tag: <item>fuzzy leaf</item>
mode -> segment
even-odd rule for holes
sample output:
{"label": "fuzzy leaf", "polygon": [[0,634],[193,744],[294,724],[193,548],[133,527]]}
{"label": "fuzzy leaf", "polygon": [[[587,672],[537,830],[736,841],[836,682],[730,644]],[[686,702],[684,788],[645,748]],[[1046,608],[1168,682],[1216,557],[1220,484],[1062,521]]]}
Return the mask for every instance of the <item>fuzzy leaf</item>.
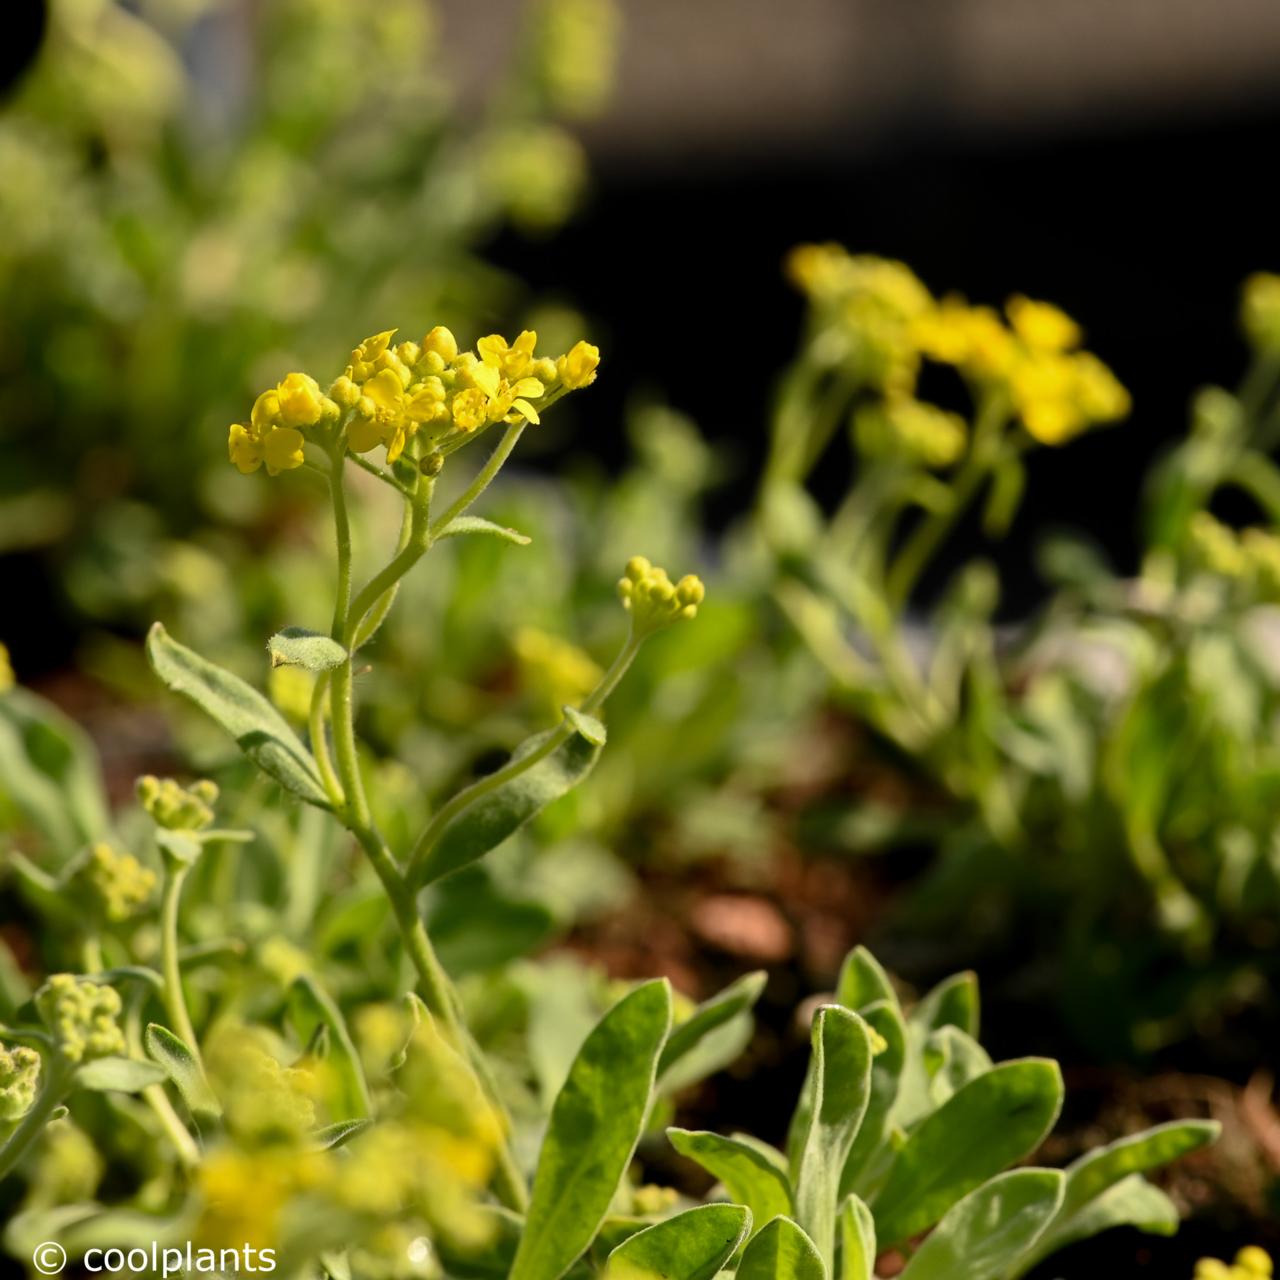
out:
{"label": "fuzzy leaf", "polygon": [[[428,884],[481,858],[512,835],[548,805],[569,792],[590,773],[600,755],[602,731],[598,735],[592,727],[586,734],[575,727],[568,739],[536,764],[488,793],[479,796],[450,821],[413,875],[416,885]],[[528,738],[512,755],[512,763],[543,747],[555,729]]]}
{"label": "fuzzy leaf", "polygon": [[336,1122],[319,1129],[314,1135],[317,1146],[322,1150],[338,1148],[371,1126],[374,1122],[370,1119],[356,1119]]}
{"label": "fuzzy leaf", "polygon": [[91,1060],[78,1068],[75,1074],[75,1081],[78,1087],[94,1091],[113,1091],[127,1093],[137,1093],[151,1085],[163,1082],[167,1077],[166,1072],[155,1064],[116,1056],[109,1056]]}
{"label": "fuzzy leaf", "polygon": [[874,1267],[876,1256],[876,1233],[873,1215],[865,1203],[857,1196],[850,1196],[843,1204],[840,1214],[841,1264],[839,1280],[875,1280]]}
{"label": "fuzzy leaf", "polygon": [[1004,1063],[965,1085],[937,1110],[926,1116],[904,1142],[873,1205],[882,1244],[896,1244],[926,1230],[966,1193],[1035,1149],[1054,1123],[1062,1104],[1063,1084],[1057,1064],[1047,1059],[1028,1058]]}
{"label": "fuzzy leaf", "polygon": [[272,668],[283,665],[296,666],[317,673],[334,669],[347,660],[348,654],[341,644],[330,636],[300,627],[293,626],[284,628],[269,639],[268,647]]}
{"label": "fuzzy leaf", "polygon": [[713,1203],[678,1213],[638,1232],[612,1251],[604,1273],[607,1280],[712,1280],[733,1254],[751,1227],[751,1211],[738,1205]]}
{"label": "fuzzy leaf", "polygon": [[867,1006],[882,1000],[897,1004],[897,998],[887,974],[871,953],[864,946],[857,946],[848,953],[842,965],[836,988],[836,1002],[853,1012],[862,1013]]}
{"label": "fuzzy leaf", "polygon": [[659,1054],[671,1024],[671,993],[665,979],[643,984],[617,1003],[587,1036],[554,1103],[538,1161],[525,1228],[511,1271],[509,1280],[559,1280],[589,1246],[630,1163],[650,1106]]}
{"label": "fuzzy leaf", "polygon": [[788,1217],[777,1217],[758,1231],[744,1251],[736,1273],[736,1280],[827,1280],[828,1272],[816,1247],[802,1229]]}
{"label": "fuzzy leaf", "polygon": [[690,1017],[673,1028],[662,1051],[658,1068],[659,1082],[673,1068],[678,1061],[693,1051],[698,1044],[714,1031],[755,1005],[767,981],[767,974],[763,971],[754,971],[741,977],[697,1007]]}
{"label": "fuzzy leaf", "polygon": [[326,1064],[336,1092],[332,1109],[343,1120],[367,1119],[371,1113],[370,1099],[359,1057],[340,1011],[330,996],[308,975],[299,975],[290,986],[288,1000],[290,1021],[300,1042],[307,1046],[322,1029],[326,1033],[327,1045]]}
{"label": "fuzzy leaf", "polygon": [[881,999],[864,1006],[861,1013],[864,1019],[885,1042],[885,1047],[872,1057],[870,1091],[867,1109],[845,1165],[840,1188],[841,1197],[862,1189],[860,1179],[884,1144],[890,1127],[893,1109],[898,1093],[905,1058],[907,1032],[897,1004]]}
{"label": "fuzzy leaf", "polygon": [[835,1004],[818,1009],[812,1028],[812,1066],[806,1082],[807,1127],[800,1144],[792,1178],[797,1220],[820,1251],[829,1272],[834,1269],[836,1222],[841,1176],[869,1102],[872,1052],[868,1029],[861,1017]]}
{"label": "fuzzy leaf", "polygon": [[222,1109],[192,1049],[180,1038],[166,1027],[154,1023],[147,1025],[144,1042],[147,1053],[163,1070],[179,1091],[193,1115],[220,1117]]}
{"label": "fuzzy leaf", "polygon": [[[1214,1140],[1221,1127],[1214,1121],[1188,1120],[1166,1123],[1137,1134],[1127,1136],[1085,1154],[1067,1167],[1065,1196],[1056,1217],[1037,1246],[1028,1266],[1064,1244],[1103,1229],[1110,1224],[1106,1210],[1095,1218],[1091,1213],[1092,1205],[1128,1178],[1162,1166]],[[1117,1198],[1123,1202],[1138,1203],[1135,1192]]]}
{"label": "fuzzy leaf", "polygon": [[154,624],[147,638],[147,654],[153,668],[165,686],[191,699],[225,729],[254,763],[292,792],[320,808],[330,807],[313,758],[282,716],[260,693],[231,673],[211,663],[171,638],[161,624]]}
{"label": "fuzzy leaf", "polygon": [[994,1280],[1005,1275],[1033,1245],[1061,1204],[1066,1177],[1060,1170],[1018,1169],[993,1178],[952,1207],[920,1247],[902,1273],[901,1280]]}
{"label": "fuzzy leaf", "polygon": [[756,1148],[738,1140],[703,1131],[691,1131],[674,1127],[667,1130],[667,1136],[676,1151],[700,1165],[723,1185],[731,1200],[749,1208],[756,1223],[763,1224],[778,1216],[788,1216],[793,1212],[790,1188],[786,1174]]}
{"label": "fuzzy leaf", "polygon": [[528,545],[532,540],[529,536],[511,528],[502,526],[481,517],[469,516],[457,516],[434,537],[434,541],[466,534],[483,534],[499,538],[518,545]]}

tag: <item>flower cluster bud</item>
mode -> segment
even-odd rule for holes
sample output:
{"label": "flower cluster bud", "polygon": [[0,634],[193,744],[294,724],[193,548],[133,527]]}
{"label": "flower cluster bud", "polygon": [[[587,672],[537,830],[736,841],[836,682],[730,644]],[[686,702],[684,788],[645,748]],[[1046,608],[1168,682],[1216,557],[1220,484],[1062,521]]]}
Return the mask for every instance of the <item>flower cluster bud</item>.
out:
{"label": "flower cluster bud", "polygon": [[98,842],[92,846],[76,873],[75,881],[85,889],[98,914],[109,923],[120,923],[139,913],[151,899],[157,883],[156,873],[142,864],[131,854],[118,850],[106,842]]}
{"label": "flower cluster bud", "polygon": [[144,809],[157,825],[168,830],[198,831],[210,825],[214,818],[213,806],[219,795],[218,787],[211,780],[201,779],[185,789],[172,779],[159,779],[149,774],[138,779],[136,790],[138,799]]}
{"label": "flower cluster bud", "polygon": [[40,1055],[33,1049],[23,1046],[9,1048],[0,1043],[0,1124],[18,1120],[30,1109],[35,1099],[41,1067]]}
{"label": "flower cluster bud", "polygon": [[664,569],[655,566],[643,556],[635,556],[628,562],[623,576],[618,583],[618,592],[624,608],[631,614],[633,627],[638,635],[650,634],[679,620],[693,618],[705,595],[704,585],[696,575],[686,575],[673,585]]}
{"label": "flower cluster bud", "polygon": [[51,976],[35,997],[35,1004],[42,1020],[54,1038],[59,1052],[64,1059],[76,1063],[125,1052],[125,1040],[117,1022],[122,1006],[119,994],[111,986],[99,985],[65,973]]}

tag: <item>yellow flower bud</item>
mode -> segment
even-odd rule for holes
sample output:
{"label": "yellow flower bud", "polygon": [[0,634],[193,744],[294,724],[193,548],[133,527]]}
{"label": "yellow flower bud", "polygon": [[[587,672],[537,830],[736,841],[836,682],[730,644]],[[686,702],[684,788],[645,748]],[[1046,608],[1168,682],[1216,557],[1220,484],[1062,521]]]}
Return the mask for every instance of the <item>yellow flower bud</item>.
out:
{"label": "yellow flower bud", "polygon": [[557,360],[557,374],[561,383],[569,390],[578,389],[587,385],[594,381],[600,360],[599,348],[580,339],[571,350]]}
{"label": "yellow flower bud", "polygon": [[1072,349],[1079,345],[1082,335],[1079,325],[1061,310],[1052,304],[1033,300],[1022,295],[1015,295],[1007,301],[1005,309],[1015,333],[1029,346],[1039,350],[1059,352]]}
{"label": "yellow flower bud", "polygon": [[422,349],[416,342],[406,341],[399,344],[395,350],[395,354],[402,364],[409,368],[415,366],[419,361],[422,355]]}
{"label": "yellow flower bud", "polygon": [[1258,1246],[1245,1246],[1239,1250],[1235,1258],[1235,1264],[1259,1278],[1270,1277],[1273,1273],[1273,1263],[1269,1254]]}
{"label": "yellow flower bud", "polygon": [[629,561],[618,584],[618,592],[624,608],[631,614],[633,629],[638,636],[650,634],[678,620],[694,618],[699,605],[705,597],[705,588],[697,575],[686,575],[676,584],[672,584],[665,570],[652,565],[644,556],[636,556]]}
{"label": "yellow flower bud", "polygon": [[458,356],[458,344],[452,332],[444,326],[435,326],[423,338],[421,348],[424,355],[435,355],[446,364],[451,362]]}
{"label": "yellow flower bud", "polygon": [[8,1123],[19,1120],[34,1104],[41,1067],[40,1053],[23,1045],[9,1048],[0,1043],[0,1123]]}
{"label": "yellow flower bud", "polygon": [[328,393],[335,403],[345,410],[353,408],[359,400],[361,393],[359,388],[353,379],[346,375],[342,375],[332,383]]}
{"label": "yellow flower bud", "polygon": [[0,642],[0,695],[15,685],[15,677],[7,647]]}
{"label": "yellow flower bud", "polygon": [[1260,350],[1275,352],[1280,351],[1280,275],[1269,273],[1255,273],[1246,279],[1243,290],[1241,313],[1241,322],[1249,341]]}

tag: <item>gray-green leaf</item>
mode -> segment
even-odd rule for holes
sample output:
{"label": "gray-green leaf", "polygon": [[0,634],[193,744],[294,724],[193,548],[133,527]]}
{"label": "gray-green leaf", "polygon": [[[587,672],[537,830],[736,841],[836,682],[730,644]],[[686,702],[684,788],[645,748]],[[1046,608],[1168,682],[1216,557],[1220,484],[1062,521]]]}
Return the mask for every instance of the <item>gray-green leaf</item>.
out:
{"label": "gray-green leaf", "polygon": [[862,1013],[867,1006],[882,1000],[897,1005],[897,998],[887,973],[866,947],[859,945],[849,952],[842,965],[836,988],[836,1001],[853,1012]]}
{"label": "gray-green leaf", "polygon": [[736,1273],[736,1280],[827,1280],[828,1273],[819,1251],[803,1230],[790,1218],[778,1216],[757,1232],[745,1249]]}
{"label": "gray-green leaf", "polygon": [[688,1054],[709,1034],[741,1013],[751,1009],[758,1000],[767,981],[767,974],[763,971],[754,971],[743,976],[699,1005],[688,1018],[673,1028],[664,1047],[659,1061],[658,1076],[659,1082],[683,1056]]}
{"label": "gray-green leaf", "polygon": [[328,1052],[327,1065],[336,1090],[333,1110],[344,1120],[362,1119],[371,1115],[370,1099],[359,1057],[340,1011],[332,999],[309,975],[299,975],[289,989],[288,1004],[290,1020],[302,1045],[308,1045],[322,1026],[327,1033]]}
{"label": "gray-green leaf", "polygon": [[[587,734],[574,727],[568,739],[536,764],[487,793],[480,795],[447,824],[414,873],[416,884],[428,884],[475,861],[506,840],[552,802],[567,794],[589,774],[601,752],[600,735],[593,730]],[[556,729],[529,738],[513,753],[512,764],[543,747]]]}
{"label": "gray-green leaf", "polygon": [[806,1083],[807,1128],[800,1142],[792,1177],[797,1220],[819,1250],[829,1272],[834,1270],[836,1224],[841,1176],[869,1102],[872,1052],[870,1035],[862,1017],[835,1004],[818,1009],[812,1028],[812,1065]]}
{"label": "gray-green leaf", "polygon": [[173,640],[160,623],[155,623],[147,638],[147,653],[153,669],[166,686],[192,700],[234,738],[238,746],[260,768],[307,802],[322,808],[330,808],[314,759],[282,716],[262,695],[242,680]]}
{"label": "gray-green leaf", "polygon": [[898,1092],[906,1051],[906,1029],[898,1005],[883,998],[863,1007],[862,1016],[885,1042],[885,1047],[872,1058],[870,1092],[867,1109],[842,1175],[840,1193],[842,1197],[856,1190],[862,1190],[860,1180],[885,1142]]}
{"label": "gray-green leaf", "polygon": [[88,1090],[136,1093],[152,1085],[163,1082],[167,1077],[165,1071],[153,1063],[113,1056],[92,1059],[78,1068],[75,1074],[76,1085]]}
{"label": "gray-green leaf", "polygon": [[663,1220],[636,1233],[611,1252],[605,1271],[606,1280],[711,1280],[733,1254],[751,1227],[751,1212],[743,1206],[717,1203],[697,1207]]}
{"label": "gray-green leaf", "polygon": [[730,1199],[749,1208],[755,1223],[762,1225],[777,1216],[790,1215],[793,1211],[789,1184],[785,1173],[756,1148],[738,1140],[703,1131],[691,1131],[673,1127],[667,1129],[667,1136],[677,1152],[694,1161],[714,1176],[724,1187]]}
{"label": "gray-green leaf", "polygon": [[590,1245],[632,1157],[649,1109],[659,1054],[671,1024],[671,996],[668,984],[663,980],[643,984],[614,1006],[587,1036],[554,1103],[538,1161],[525,1228],[510,1274],[510,1280],[558,1280]]}
{"label": "gray-green leaf", "polygon": [[1054,1123],[1061,1107],[1063,1088],[1058,1064],[1046,1059],[1030,1058],[1003,1063],[967,1084],[917,1126],[899,1152],[873,1205],[881,1241],[886,1245],[899,1243],[926,1229],[970,1190],[1035,1149]]}
{"label": "gray-green leaf", "polygon": [[219,1117],[222,1109],[210,1086],[199,1061],[190,1047],[180,1038],[166,1027],[153,1023],[147,1026],[144,1042],[147,1053],[163,1070],[179,1091],[191,1112],[196,1115]]}
{"label": "gray-green leaf", "polygon": [[283,629],[272,636],[267,643],[272,667],[284,665],[297,666],[316,673],[334,669],[346,661],[349,655],[342,645],[330,636],[300,627],[292,626]]}
{"label": "gray-green leaf", "polygon": [[839,1280],[875,1280],[874,1267],[876,1256],[876,1233],[873,1215],[865,1203],[854,1194],[845,1201],[840,1212],[841,1264]]}
{"label": "gray-green leaf", "polygon": [[1109,1222],[1080,1229],[1082,1215],[1087,1215],[1093,1203],[1125,1179],[1162,1166],[1214,1140],[1221,1129],[1215,1121],[1188,1120],[1170,1122],[1134,1135],[1127,1136],[1085,1154],[1067,1168],[1065,1195],[1058,1214],[1038,1245],[1028,1266],[1068,1242],[1103,1229]]}
{"label": "gray-green leaf", "polygon": [[1004,1275],[1029,1250],[1059,1208],[1066,1180],[1061,1170],[1023,1169],[1008,1172],[990,1180],[951,1208],[920,1247],[903,1272],[900,1280],[991,1280]]}
{"label": "gray-green leaf", "polygon": [[434,541],[466,534],[481,534],[496,537],[518,545],[527,545],[532,541],[530,537],[512,528],[502,526],[481,517],[469,516],[457,516],[438,533],[434,535]]}

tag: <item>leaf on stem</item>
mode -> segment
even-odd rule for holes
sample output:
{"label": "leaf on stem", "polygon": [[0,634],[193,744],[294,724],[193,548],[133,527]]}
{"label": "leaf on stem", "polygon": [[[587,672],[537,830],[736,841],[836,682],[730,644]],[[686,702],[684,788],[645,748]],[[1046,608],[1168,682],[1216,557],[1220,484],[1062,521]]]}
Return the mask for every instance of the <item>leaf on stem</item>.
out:
{"label": "leaf on stem", "polygon": [[78,1068],[75,1075],[75,1082],[79,1087],[94,1091],[111,1091],[127,1093],[135,1093],[167,1079],[166,1072],[156,1064],[117,1056],[109,1056],[91,1060]]}
{"label": "leaf on stem", "polygon": [[144,1042],[147,1053],[163,1070],[179,1091],[193,1115],[217,1118],[222,1114],[222,1109],[193,1050],[179,1037],[167,1028],[152,1022],[146,1029]]}
{"label": "leaf on stem", "polygon": [[190,699],[225,729],[249,758],[279,783],[309,803],[325,809],[331,808],[314,760],[287,722],[269,701],[240,678],[210,662],[171,638],[160,623],[154,624],[147,638],[147,653],[153,669],[166,686]]}
{"label": "leaf on stem", "polygon": [[712,1280],[733,1254],[749,1230],[752,1216],[750,1210],[739,1205],[715,1203],[696,1207],[662,1220],[636,1233],[611,1252],[604,1274],[607,1280],[665,1280],[670,1276],[682,1280]]}
{"label": "leaf on stem", "polygon": [[331,636],[295,626],[283,628],[268,640],[268,649],[272,667],[286,665],[300,667],[315,673],[331,670],[341,665],[348,657],[347,651]]}
{"label": "leaf on stem", "polygon": [[481,517],[461,515],[454,518],[438,532],[433,535],[433,541],[466,534],[481,534],[496,537],[518,545],[529,545],[532,541],[531,537],[511,528],[499,525]]}

